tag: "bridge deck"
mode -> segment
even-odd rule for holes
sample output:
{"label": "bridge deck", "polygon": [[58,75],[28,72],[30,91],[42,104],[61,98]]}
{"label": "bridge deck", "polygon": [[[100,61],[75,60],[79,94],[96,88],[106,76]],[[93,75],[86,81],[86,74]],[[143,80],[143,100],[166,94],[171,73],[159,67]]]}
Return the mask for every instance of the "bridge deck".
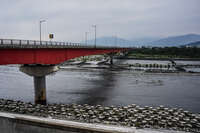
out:
{"label": "bridge deck", "polygon": [[0,39],[0,65],[13,64],[41,64],[45,65],[54,64],[59,64],[70,59],[76,58],[76,57],[92,55],[101,54],[113,53],[127,50],[129,48],[113,47],[106,47],[100,46],[96,47],[89,45],[83,45],[76,43],[53,42],[44,41],[40,42],[41,41],[23,40],[18,40]]}

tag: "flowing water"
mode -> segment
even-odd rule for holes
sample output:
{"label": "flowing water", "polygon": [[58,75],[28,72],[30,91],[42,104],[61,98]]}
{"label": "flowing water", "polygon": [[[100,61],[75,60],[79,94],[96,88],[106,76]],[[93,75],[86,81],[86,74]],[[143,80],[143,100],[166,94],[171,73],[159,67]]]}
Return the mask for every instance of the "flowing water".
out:
{"label": "flowing water", "polygon": [[[176,107],[191,111],[196,113],[200,113],[200,74],[180,73],[164,73],[166,74],[158,73],[145,73],[141,71],[125,70],[102,69],[92,68],[80,68],[75,66],[70,68],[62,69],[54,74],[47,76],[47,95],[48,103],[62,103],[69,104],[73,103],[82,104],[88,104],[95,105],[99,104],[106,105],[120,105],[137,104],[143,106],[154,106],[163,105],[169,107]],[[26,102],[34,102],[34,96],[33,81],[32,77],[28,76],[21,72],[17,66],[0,66],[0,98],[19,100],[22,100]],[[124,60],[120,62],[127,63],[134,63],[138,61],[130,60]],[[161,64],[170,63],[166,61],[158,61],[155,63]],[[200,64],[200,62],[189,62],[189,64],[193,63],[194,64]],[[141,61],[137,63],[143,62],[148,63],[149,61]],[[181,61],[181,63],[186,64],[188,62]]]}

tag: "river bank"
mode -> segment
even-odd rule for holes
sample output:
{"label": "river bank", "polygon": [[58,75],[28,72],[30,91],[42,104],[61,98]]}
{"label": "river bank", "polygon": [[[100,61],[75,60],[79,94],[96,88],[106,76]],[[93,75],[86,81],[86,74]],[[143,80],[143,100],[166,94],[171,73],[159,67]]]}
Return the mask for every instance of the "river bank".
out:
{"label": "river bank", "polygon": [[184,110],[180,108],[168,108],[163,106],[153,107],[147,106],[141,107],[134,104],[126,106],[107,106],[97,105],[93,106],[86,104],[81,105],[75,104],[53,104],[43,105],[21,102],[23,101],[17,101],[2,99],[0,99],[0,112],[10,112],[19,114],[23,114],[44,117],[48,117],[58,119],[70,120],[91,123],[101,123],[111,125],[119,125],[140,128],[165,129],[192,132],[200,132],[200,114],[195,114]]}

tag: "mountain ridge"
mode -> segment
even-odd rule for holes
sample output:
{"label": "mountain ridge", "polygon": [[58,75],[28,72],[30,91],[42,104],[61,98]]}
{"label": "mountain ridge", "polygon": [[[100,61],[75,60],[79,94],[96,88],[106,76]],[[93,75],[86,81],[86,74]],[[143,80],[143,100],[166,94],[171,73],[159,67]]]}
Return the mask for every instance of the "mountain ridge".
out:
{"label": "mountain ridge", "polygon": [[200,41],[196,41],[198,42],[193,42],[185,45],[185,46],[194,47],[200,47]]}
{"label": "mountain ridge", "polygon": [[178,46],[183,45],[194,42],[199,41],[200,41],[200,35],[196,34],[187,34],[185,35],[173,36],[165,38],[155,41],[151,42],[150,44],[154,46]]}
{"label": "mountain ridge", "polygon": [[[110,36],[106,36],[97,38],[96,43],[96,44],[102,46],[100,45],[113,46],[156,46],[160,47],[171,46],[179,46],[186,45],[190,43],[200,41],[200,35],[196,34],[186,34],[184,35],[172,36],[164,38],[163,38],[156,40],[156,38],[146,37],[147,38],[136,39],[132,39],[130,40],[118,37]],[[92,45],[94,44],[94,40],[88,40],[87,43],[88,44]],[[153,40],[155,41],[152,41]]]}

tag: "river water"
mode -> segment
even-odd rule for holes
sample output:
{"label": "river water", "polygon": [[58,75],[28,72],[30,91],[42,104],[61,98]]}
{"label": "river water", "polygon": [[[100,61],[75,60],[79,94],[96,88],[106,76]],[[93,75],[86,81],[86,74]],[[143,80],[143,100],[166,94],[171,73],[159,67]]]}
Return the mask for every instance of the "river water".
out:
{"label": "river water", "polygon": [[[145,73],[141,71],[125,70],[118,70],[104,69],[90,68],[68,67],[68,68],[60,70],[54,74],[47,76],[47,95],[48,103],[58,103],[73,104],[71,103],[83,104],[98,105],[96,104],[107,105],[120,105],[137,104],[141,106],[154,106],[163,105],[169,107],[173,107],[182,108],[186,110],[198,113],[200,112],[200,74],[178,73],[164,73],[166,74],[158,73]],[[0,98],[18,100],[22,100],[26,102],[33,102],[34,98],[33,79],[21,72],[17,66],[0,66]],[[128,63],[134,63],[138,61],[130,60],[124,60],[119,62]],[[181,63],[186,64],[200,64],[200,62],[187,62],[181,61]],[[161,64],[170,63],[168,62],[157,61],[156,63]],[[140,63],[144,61],[140,61]]]}

